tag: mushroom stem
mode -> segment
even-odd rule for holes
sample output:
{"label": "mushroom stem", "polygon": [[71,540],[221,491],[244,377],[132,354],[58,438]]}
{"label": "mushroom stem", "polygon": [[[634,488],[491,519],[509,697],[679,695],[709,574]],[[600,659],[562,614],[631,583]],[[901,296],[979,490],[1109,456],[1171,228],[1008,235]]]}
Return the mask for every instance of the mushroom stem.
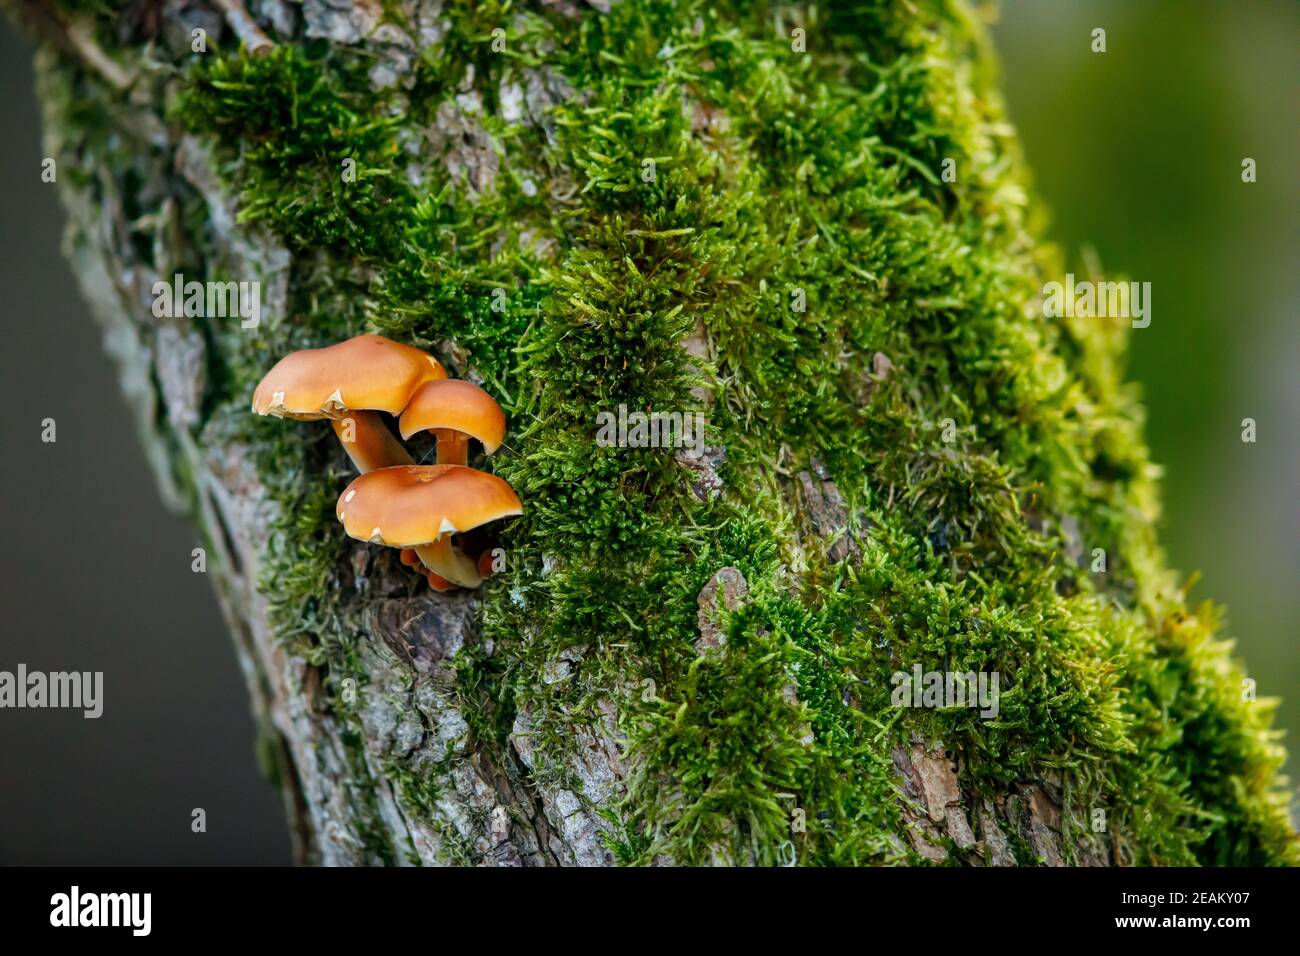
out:
{"label": "mushroom stem", "polygon": [[444,534],[438,541],[415,549],[425,566],[439,576],[452,584],[467,588],[478,588],[482,582],[476,564],[452,545],[450,534]]}
{"label": "mushroom stem", "polygon": [[345,451],[362,475],[384,467],[414,464],[411,456],[384,424],[378,413],[373,411],[353,410],[343,417],[331,420],[331,425]]}
{"label": "mushroom stem", "polygon": [[437,464],[451,464],[468,465],[469,436],[462,432],[452,429],[441,428],[433,430],[437,438],[436,459]]}

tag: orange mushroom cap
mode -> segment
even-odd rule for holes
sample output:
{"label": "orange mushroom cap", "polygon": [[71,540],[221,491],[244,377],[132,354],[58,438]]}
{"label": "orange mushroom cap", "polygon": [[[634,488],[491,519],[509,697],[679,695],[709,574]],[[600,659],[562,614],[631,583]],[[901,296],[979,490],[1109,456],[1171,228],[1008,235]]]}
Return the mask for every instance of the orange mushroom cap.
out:
{"label": "orange mushroom cap", "polygon": [[284,357],[264,376],[253,394],[252,407],[257,414],[307,420],[340,418],[347,410],[374,410],[396,415],[401,412],[415,391],[426,382],[445,379],[448,374],[439,362],[419,349],[376,335],[362,335],[324,348],[300,350]]}
{"label": "orange mushroom cap", "polygon": [[438,429],[447,429],[462,433],[479,440],[489,455],[496,451],[505,436],[506,418],[498,403],[484,390],[470,382],[462,380],[444,379],[424,383],[411,397],[401,415],[398,427],[404,440],[419,432]]}
{"label": "orange mushroom cap", "polygon": [[428,585],[434,590],[440,592],[446,592],[456,590],[457,586],[453,584],[434,572],[426,570],[424,574]]}
{"label": "orange mushroom cap", "polygon": [[357,477],[340,495],[336,513],[348,535],[357,539],[399,548],[420,547],[435,542],[444,535],[466,531],[498,519],[522,514],[522,505],[510,485],[499,477],[463,465],[404,465],[379,469]]}

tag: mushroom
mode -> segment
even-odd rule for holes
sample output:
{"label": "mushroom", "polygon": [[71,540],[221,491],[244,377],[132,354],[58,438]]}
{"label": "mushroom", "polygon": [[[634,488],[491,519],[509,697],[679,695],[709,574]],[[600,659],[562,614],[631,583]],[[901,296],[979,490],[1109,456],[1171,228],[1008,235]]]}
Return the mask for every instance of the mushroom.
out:
{"label": "mushroom", "polygon": [[403,440],[421,431],[432,431],[437,439],[436,463],[467,465],[470,438],[479,439],[488,455],[496,451],[504,437],[506,426],[505,416],[497,402],[483,389],[467,381],[446,379],[424,383],[413,395],[400,417],[399,427]]}
{"label": "mushroom", "polygon": [[414,548],[401,548],[399,554],[401,565],[414,568],[425,577],[430,587],[437,591],[443,592],[455,589],[455,586],[423,565],[422,561]]}
{"label": "mushroom", "polygon": [[[416,568],[419,573],[423,573],[431,586],[436,590],[443,591],[449,590],[455,587],[440,576],[424,567],[419,556],[414,548],[401,548],[400,553],[400,563],[405,566]],[[492,548],[482,551],[476,561],[479,576],[485,579],[491,576],[494,572],[495,557]]]}
{"label": "mushroom", "polygon": [[483,581],[476,564],[452,545],[451,536],[503,518],[522,514],[522,505],[510,485],[501,478],[459,464],[393,466],[374,470],[355,479],[340,496],[336,513],[347,534],[359,540],[400,548],[413,548],[433,575],[454,586],[477,588]]}
{"label": "mushroom", "polygon": [[[419,387],[430,381],[447,379],[443,366],[421,350],[375,335],[362,335],[325,348],[300,350],[283,357],[264,377],[253,394],[252,409],[257,414],[304,420],[328,419],[345,450],[361,474],[385,467],[412,463],[412,459],[376,413],[399,414]],[[351,421],[353,435],[346,434]]]}

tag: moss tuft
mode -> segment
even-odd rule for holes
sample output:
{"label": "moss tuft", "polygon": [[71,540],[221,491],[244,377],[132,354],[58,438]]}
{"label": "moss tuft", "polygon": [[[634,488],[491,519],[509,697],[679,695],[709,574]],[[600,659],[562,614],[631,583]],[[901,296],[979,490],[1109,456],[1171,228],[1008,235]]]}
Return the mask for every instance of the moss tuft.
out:
{"label": "moss tuft", "polygon": [[[876,2],[821,6],[625,0],[605,15],[520,11],[510,4],[447,3],[445,41],[415,61],[409,90],[371,91],[364,61],[335,46],[281,47],[265,59],[213,54],[189,67],[175,117],[194,133],[214,138],[247,222],[269,230],[296,254],[287,319],[258,338],[220,343],[228,375],[210,401],[256,449],[281,516],[267,554],[265,585],[279,630],[332,675],[363,678],[354,636],[325,598],[342,560],[331,504],[346,466],[324,433],[256,424],[240,414],[254,380],[276,354],[372,329],[424,347],[479,374],[507,408],[513,429],[494,464],[527,505],[508,533],[510,572],[484,590],[483,632],[494,648],[463,655],[456,680],[477,740],[502,748],[521,710],[534,725],[540,783],[572,783],[573,730],[611,708],[627,745],[628,793],[604,813],[607,845],[620,863],[738,861],[850,864],[911,860],[890,752],[916,734],[945,742],[970,796],[996,795],[1029,780],[1061,780],[1066,837],[1083,834],[1092,809],[1105,809],[1116,859],[1136,863],[1296,863],[1268,704],[1246,702],[1213,608],[1187,609],[1151,534],[1158,498],[1136,403],[1121,379],[1125,330],[1094,320],[1029,318],[1026,307],[1059,263],[1038,239],[1021,159],[992,84],[986,40],[959,6]],[[695,388],[709,395],[708,445],[725,450],[721,497],[700,502],[682,463],[662,450],[599,447],[598,410],[688,411],[700,406]],[[890,675],[919,663],[927,670],[998,671],[1004,684],[996,720],[962,709],[893,709]],[[858,549],[837,563],[800,533],[793,476],[817,461],[843,494]],[[697,655],[697,595],[717,568],[741,569],[750,598],[725,620],[726,648]],[[396,764],[385,769],[414,805],[438,816],[427,769]],[[1108,571],[1094,574],[1077,554],[1105,549]],[[516,88],[531,93],[523,117],[504,108]],[[791,49],[792,28],[808,30],[809,55]],[[1033,863],[1033,847],[1009,833],[1016,858]],[[561,657],[570,664],[564,680],[539,679]],[[707,360],[682,348],[690,337],[708,340]],[[952,184],[936,175],[947,157],[962,171]],[[507,53],[489,48],[496,28],[506,30]]]}

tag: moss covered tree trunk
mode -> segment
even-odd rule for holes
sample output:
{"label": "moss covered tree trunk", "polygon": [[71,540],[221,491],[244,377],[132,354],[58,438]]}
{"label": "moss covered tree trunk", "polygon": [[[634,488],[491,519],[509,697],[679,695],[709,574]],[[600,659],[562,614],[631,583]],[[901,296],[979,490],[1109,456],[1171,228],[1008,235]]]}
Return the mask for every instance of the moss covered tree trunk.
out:
{"label": "moss covered tree trunk", "polygon": [[[1190,609],[1157,549],[1155,476],[1121,372],[1124,321],[1043,317],[1042,285],[1065,270],[1039,235],[1020,157],[992,79],[987,39],[969,9],[956,4],[389,0],[41,2],[7,0],[34,33],[47,145],[69,216],[66,250],[111,351],[165,496],[197,520],[254,705],[268,770],[284,793],[300,859],[333,864],[908,863],[1018,864],[1255,863],[1295,860],[1267,704],[1244,692],[1210,606]],[[436,595],[385,550],[345,538],[333,510],[351,469],[325,425],[257,419],[248,410],[253,384],[282,354],[369,330],[420,346],[497,397],[511,419],[505,449],[486,464],[518,489],[526,513],[504,531],[508,567],[479,592]],[[156,316],[154,283],[198,280],[260,283],[258,323],[200,308]],[[660,447],[602,441],[600,422],[623,413],[703,413],[705,432]],[[998,676],[996,711],[908,694],[900,704],[897,674]]]}

